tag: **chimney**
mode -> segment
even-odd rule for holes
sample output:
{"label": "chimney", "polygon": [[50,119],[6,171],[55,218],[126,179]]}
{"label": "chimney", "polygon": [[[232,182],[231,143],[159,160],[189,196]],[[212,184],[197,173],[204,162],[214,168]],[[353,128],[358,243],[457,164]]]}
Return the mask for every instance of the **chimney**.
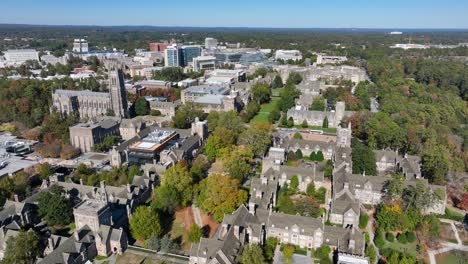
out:
{"label": "chimney", "polygon": [[83,180],[81,177],[80,179],[79,182],[80,180],[80,185],[84,185]]}
{"label": "chimney", "polygon": [[19,196],[16,194],[14,194],[14,198],[15,202],[19,202]]}
{"label": "chimney", "polygon": [[252,213],[250,214],[255,215],[255,203],[251,202],[249,202],[249,213]]}
{"label": "chimney", "polygon": [[240,227],[237,225],[235,225],[234,228],[234,234],[236,238],[240,240]]}
{"label": "chimney", "polygon": [[49,237],[48,240],[48,247],[51,248],[49,249],[53,251],[55,249],[54,246],[53,240],[52,237]]}
{"label": "chimney", "polygon": [[80,230],[76,230],[74,233],[75,240],[78,241],[80,240],[80,233],[79,235]]}
{"label": "chimney", "polygon": [[131,186],[128,182],[126,188],[127,188],[127,192],[130,193],[131,193]]}

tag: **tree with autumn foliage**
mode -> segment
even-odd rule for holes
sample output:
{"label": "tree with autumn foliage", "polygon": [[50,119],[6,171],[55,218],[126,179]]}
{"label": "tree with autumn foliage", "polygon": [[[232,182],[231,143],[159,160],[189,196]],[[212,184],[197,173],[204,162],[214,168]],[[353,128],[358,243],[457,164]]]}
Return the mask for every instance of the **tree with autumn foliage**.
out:
{"label": "tree with autumn foliage", "polygon": [[240,189],[238,180],[225,175],[217,174],[212,174],[200,182],[198,189],[198,193],[195,200],[197,205],[205,211],[214,216],[215,221],[221,222],[225,214],[229,214],[236,210],[240,205],[244,204],[247,200],[248,195],[247,191]]}

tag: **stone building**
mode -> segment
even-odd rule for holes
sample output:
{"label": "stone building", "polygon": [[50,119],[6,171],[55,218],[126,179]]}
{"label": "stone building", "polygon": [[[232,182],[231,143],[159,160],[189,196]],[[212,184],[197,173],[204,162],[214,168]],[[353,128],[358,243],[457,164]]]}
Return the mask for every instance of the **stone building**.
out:
{"label": "stone building", "polygon": [[122,119],[120,123],[119,129],[120,135],[123,140],[128,140],[136,136],[145,128],[146,128],[146,124],[141,118],[137,117],[136,117],[132,119]]}
{"label": "stone building", "polygon": [[116,120],[110,119],[106,119],[96,124],[81,123],[76,125],[69,128],[70,134],[70,141],[73,146],[80,149],[83,152],[87,152],[91,151],[93,146],[96,144],[102,143],[107,136],[119,136],[119,124]]}
{"label": "stone building", "polygon": [[345,103],[340,101],[336,103],[334,111],[315,111],[292,108],[287,111],[287,119],[292,118],[295,124],[299,125],[306,121],[309,126],[322,126],[325,119],[329,120],[328,121],[328,126],[332,128],[337,128],[341,122],[344,117],[349,117],[355,113],[352,111],[345,111]]}
{"label": "stone building", "polygon": [[82,91],[68,90],[63,90],[59,89],[54,91],[52,95],[52,105],[51,110],[54,110],[60,113],[64,116],[74,113],[78,113],[81,118],[94,118],[109,115],[113,115],[122,118],[128,116],[128,105],[124,83],[123,71],[115,65],[110,64],[108,75],[109,75],[109,93],[99,92],[94,92],[87,90]]}

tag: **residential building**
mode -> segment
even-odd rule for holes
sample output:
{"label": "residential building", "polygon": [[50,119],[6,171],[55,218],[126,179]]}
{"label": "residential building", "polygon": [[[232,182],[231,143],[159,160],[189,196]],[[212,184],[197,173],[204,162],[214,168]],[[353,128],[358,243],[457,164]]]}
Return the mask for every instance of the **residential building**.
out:
{"label": "residential building", "polygon": [[287,119],[292,118],[295,124],[300,125],[305,121],[310,126],[322,126],[325,120],[329,121],[328,122],[328,127],[334,128],[338,127],[343,118],[352,116],[356,112],[352,111],[345,111],[345,103],[341,101],[336,103],[334,111],[320,111],[304,110],[300,107],[296,107],[292,108],[287,111]]}

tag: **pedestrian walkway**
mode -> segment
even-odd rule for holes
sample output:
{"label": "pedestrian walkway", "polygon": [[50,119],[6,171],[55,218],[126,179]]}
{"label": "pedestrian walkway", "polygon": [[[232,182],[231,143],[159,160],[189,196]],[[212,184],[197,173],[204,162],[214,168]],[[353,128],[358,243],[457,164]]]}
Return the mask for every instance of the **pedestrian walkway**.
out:
{"label": "pedestrian walkway", "polygon": [[201,216],[199,209],[199,208],[194,205],[192,205],[193,215],[194,213],[195,223],[199,226],[197,227],[202,228],[203,226],[203,224]]}

